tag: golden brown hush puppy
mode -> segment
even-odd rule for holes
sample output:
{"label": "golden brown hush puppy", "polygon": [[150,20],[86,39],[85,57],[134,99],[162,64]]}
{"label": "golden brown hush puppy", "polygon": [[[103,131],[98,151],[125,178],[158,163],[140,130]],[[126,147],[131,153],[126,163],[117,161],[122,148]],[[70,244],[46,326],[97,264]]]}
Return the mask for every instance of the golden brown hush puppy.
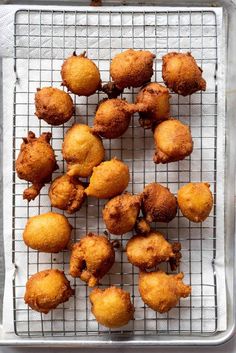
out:
{"label": "golden brown hush puppy", "polygon": [[134,312],[135,310],[130,298],[130,294],[122,289],[113,286],[102,290],[98,288],[93,289],[89,296],[92,307],[92,312],[98,322],[99,323],[109,328],[115,328],[120,327],[125,325],[134,318]]}
{"label": "golden brown hush puppy", "polygon": [[65,174],[65,175],[60,176],[53,180],[49,189],[49,196],[52,206],[66,211],[71,214],[74,213],[80,209],[82,205],[86,198],[86,193],[85,195],[84,189],[85,189],[83,185],[76,177],[72,177]]}
{"label": "golden brown hush puppy", "polygon": [[95,93],[101,86],[100,74],[98,69],[94,62],[85,56],[85,52],[77,56],[74,51],[73,55],[65,60],[61,68],[62,84],[67,87],[69,91],[80,96],[89,96]]}
{"label": "golden brown hush puppy", "polygon": [[107,138],[111,139],[113,138],[117,138],[124,134],[127,129],[128,129],[132,114],[137,111],[136,105],[127,103],[125,100],[116,98],[117,99],[106,99],[100,102],[97,109],[94,121],[94,125],[93,130],[101,136]]}
{"label": "golden brown hush puppy", "polygon": [[143,214],[148,222],[169,222],[176,216],[177,210],[177,202],[176,198],[169,190],[169,189],[157,183],[150,183],[145,187],[143,192],[141,196],[141,207]]}
{"label": "golden brown hush puppy", "polygon": [[157,312],[162,313],[168,312],[171,308],[175,307],[179,301],[181,297],[185,298],[189,296],[191,292],[191,286],[185,285],[182,281],[184,274],[180,273],[172,275],[169,275],[164,272],[159,270],[155,272],[149,272],[141,271],[139,275],[139,290],[142,300],[152,309]]}
{"label": "golden brown hush puppy", "polygon": [[79,277],[83,281],[87,283],[91,288],[98,284],[100,279],[108,272],[114,263],[115,259],[115,253],[113,247],[111,243],[105,236],[97,235],[90,233],[73,245],[72,250],[70,261],[70,275],[74,277]]}
{"label": "golden brown hush puppy", "polygon": [[162,76],[165,83],[167,87],[173,90],[174,92],[184,96],[190,95],[199,90],[204,91],[206,90],[206,81],[202,77],[202,68],[198,67],[196,61],[193,56],[189,53],[182,53],[172,52],[163,56],[162,61],[163,61],[162,72]]}
{"label": "golden brown hush puppy", "polygon": [[35,104],[36,110],[35,114],[39,119],[43,119],[45,121],[49,124],[54,125],[59,125],[63,124],[69,120],[72,116],[74,112],[73,101],[69,94],[63,91],[56,88],[50,87],[45,87],[41,89],[37,89],[37,93],[35,95]]}
{"label": "golden brown hush puppy", "polygon": [[131,238],[127,243],[126,248],[127,257],[129,262],[134,265],[142,269],[149,269],[154,267],[160,263],[169,261],[172,259],[171,263],[173,271],[178,266],[181,255],[180,251],[181,247],[180,243],[176,243],[170,244],[164,237],[161,233],[151,230],[148,234],[142,235],[136,235]]}
{"label": "golden brown hush puppy", "polygon": [[168,89],[162,85],[154,82],[148,84],[140,90],[136,98],[136,103],[138,104],[143,103],[146,107],[146,111],[140,111],[139,113],[140,117],[139,121],[141,126],[145,128],[150,128],[157,123],[164,120],[168,119],[170,115],[170,106],[169,102],[170,96]]}
{"label": "golden brown hush puppy", "polygon": [[18,177],[32,183],[32,186],[24,190],[23,197],[29,201],[34,200],[39,193],[44,184],[51,181],[52,174],[58,167],[56,161],[54,152],[49,142],[51,138],[51,133],[42,133],[40,137],[36,138],[33,132],[29,131],[27,137],[23,138],[23,142],[21,145],[20,152],[17,158],[16,163],[16,170]]}
{"label": "golden brown hush puppy", "polygon": [[42,214],[29,218],[23,233],[23,239],[26,245],[33,249],[43,252],[50,253],[56,253],[66,248],[70,240],[72,227],[65,216],[57,213],[51,212],[47,212],[49,213]]}
{"label": "golden brown hush puppy", "polygon": [[200,182],[198,183],[189,183],[183,186],[179,189],[177,198],[180,209],[184,216],[193,222],[203,222],[209,215],[213,206],[213,197],[210,189],[210,185],[208,183]]}
{"label": "golden brown hush puppy", "polygon": [[67,163],[67,174],[70,176],[74,176],[87,177],[92,174],[93,167],[99,165],[104,158],[105,153],[101,138],[95,134],[89,126],[82,124],[74,124],[66,133],[64,139],[62,150],[63,157]]}
{"label": "golden brown hush puppy", "polygon": [[33,310],[46,314],[51,310],[56,308],[60,304],[68,301],[71,296],[74,295],[74,290],[70,287],[70,283],[65,276],[63,272],[56,269],[46,269],[48,270],[41,271],[35,274],[30,277],[26,284],[26,291],[24,297],[25,303],[29,305]]}
{"label": "golden brown hush puppy", "polygon": [[117,235],[121,235],[130,231],[134,228],[136,221],[140,211],[140,204],[141,204],[139,195],[133,195],[127,192],[117,196],[108,201],[104,207],[103,212],[103,219],[107,228],[110,233]]}
{"label": "golden brown hush puppy", "polygon": [[155,129],[154,132],[154,139],[156,147],[156,151],[154,155],[153,159],[156,164],[163,163],[163,164],[167,163],[181,160],[188,156],[192,153],[193,147],[193,142],[190,130],[188,126],[175,119],[172,119],[161,122]]}
{"label": "golden brown hush puppy", "polygon": [[129,174],[129,169],[127,165],[121,161],[116,158],[111,159],[111,160],[103,162],[98,166],[93,168],[93,173],[90,179],[90,185],[84,190],[88,196],[92,196],[101,199],[111,198],[120,194],[125,190],[128,185],[130,177]]}
{"label": "golden brown hush puppy", "polygon": [[110,73],[113,80],[116,86],[120,89],[128,87],[139,87],[146,83],[150,81],[151,77],[153,74],[153,62],[155,57],[156,56],[149,51],[129,49],[125,51],[116,55],[112,60],[110,67]]}

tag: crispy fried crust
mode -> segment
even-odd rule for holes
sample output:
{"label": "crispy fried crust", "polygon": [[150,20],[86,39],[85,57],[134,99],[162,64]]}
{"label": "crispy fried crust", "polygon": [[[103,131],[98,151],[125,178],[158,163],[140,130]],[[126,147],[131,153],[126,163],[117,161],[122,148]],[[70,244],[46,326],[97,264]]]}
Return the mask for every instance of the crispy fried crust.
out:
{"label": "crispy fried crust", "polygon": [[156,149],[153,159],[156,164],[163,163],[163,164],[167,163],[181,160],[188,156],[192,153],[193,149],[193,143],[191,133],[189,127],[185,125],[178,120],[174,119],[170,119],[160,123],[154,130],[154,138]]}
{"label": "crispy fried crust", "polygon": [[198,67],[196,61],[193,56],[189,53],[180,53],[172,52],[164,55],[162,59],[163,63],[162,70],[162,76],[165,83],[167,87],[171,89],[175,92],[183,96],[190,95],[199,90],[206,91],[206,81],[202,77],[202,68]]}
{"label": "crispy fried crust", "polygon": [[135,225],[135,231],[139,234],[145,234],[149,232],[150,232],[150,224],[146,219],[142,217],[138,217],[138,218]]}
{"label": "crispy fried crust", "polygon": [[71,296],[74,295],[74,290],[70,287],[70,283],[65,276],[63,272],[56,269],[49,269],[37,273],[30,277],[26,284],[26,291],[24,297],[25,303],[29,305],[33,310],[46,314],[51,310],[56,308],[60,304],[68,301]]}
{"label": "crispy fried crust", "polygon": [[142,300],[152,309],[161,313],[167,312],[172,308],[176,306],[178,302],[181,297],[185,298],[189,296],[191,292],[191,286],[185,285],[182,281],[184,275],[182,272],[174,275],[169,275],[164,272],[159,270],[155,272],[149,272],[141,271],[139,275],[139,290]]}
{"label": "crispy fried crust", "polygon": [[110,73],[113,80],[116,86],[120,89],[128,87],[139,87],[146,83],[150,81],[151,77],[153,74],[153,62],[155,55],[150,52],[142,50],[136,51],[132,49],[129,49],[125,51],[116,55],[112,60],[110,68]]}
{"label": "crispy fried crust", "polygon": [[97,235],[90,233],[84,237],[77,243],[73,245],[72,250],[70,261],[70,275],[74,277],[78,277],[82,280],[86,282],[91,288],[98,284],[100,279],[108,272],[114,263],[115,259],[115,253],[112,245],[109,241],[105,236]]}
{"label": "crispy fried crust", "polygon": [[98,288],[93,289],[89,296],[92,307],[92,312],[98,322],[103,325],[109,328],[113,328],[120,327],[125,325],[134,318],[134,312],[135,310],[130,298],[130,294],[122,289],[113,286],[102,290]]}

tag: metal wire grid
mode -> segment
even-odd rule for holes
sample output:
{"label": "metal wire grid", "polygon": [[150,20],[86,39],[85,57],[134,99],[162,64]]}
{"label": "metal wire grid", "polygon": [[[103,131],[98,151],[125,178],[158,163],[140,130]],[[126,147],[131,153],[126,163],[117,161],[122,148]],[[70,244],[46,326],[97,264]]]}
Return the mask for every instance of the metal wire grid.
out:
{"label": "metal wire grid", "polygon": [[[115,10],[98,12],[94,10],[87,12],[73,11],[19,10],[15,18],[15,40],[14,53],[16,80],[14,96],[13,158],[14,164],[19,152],[22,137],[27,135],[28,130],[32,130],[38,135],[44,131],[52,131],[52,145],[57,155],[57,160],[60,167],[54,176],[61,174],[66,169],[61,154],[61,143],[66,130],[74,121],[92,125],[95,107],[98,101],[104,97],[101,91],[89,98],[73,96],[76,111],[74,118],[62,127],[52,127],[34,117],[34,95],[37,87],[52,86],[61,87],[60,68],[63,60],[75,50],[78,53],[86,50],[88,57],[94,60],[99,67],[103,81],[109,81],[109,62],[115,54],[127,48],[148,49],[157,55],[153,80],[161,82],[161,56],[170,51],[191,51],[202,68],[208,84],[208,90],[185,98],[172,94],[171,109],[173,116],[190,125],[194,141],[194,150],[191,156],[182,161],[165,165],[155,165],[152,160],[154,149],[152,133],[144,130],[139,126],[137,116],[133,117],[131,125],[126,133],[118,140],[104,140],[107,160],[116,155],[129,165],[131,178],[128,190],[134,193],[140,192],[147,183],[156,181],[168,186],[175,194],[180,186],[190,181],[209,181],[216,200],[217,187],[216,183],[217,95],[217,26],[215,14],[211,11],[178,11],[174,10],[165,12],[136,10],[132,12],[125,11],[119,12]],[[138,270],[128,263],[124,250],[126,241],[131,235],[110,238],[120,240],[122,250],[116,250],[116,262],[109,274],[101,282],[101,288],[115,284],[129,291],[136,309],[135,319],[124,328],[110,331],[97,323],[91,313],[88,296],[90,290],[79,280],[69,278],[76,291],[76,296],[47,315],[34,312],[25,305],[23,299],[25,283],[32,274],[46,268],[56,268],[63,269],[68,277],[69,255],[67,251],[57,254],[42,254],[27,248],[22,241],[22,233],[27,220],[31,216],[52,210],[47,194],[47,186],[43,188],[38,198],[29,204],[22,200],[22,192],[27,184],[17,178],[14,165],[13,172],[13,186],[12,259],[17,269],[13,283],[14,325],[16,334],[22,336],[44,336],[109,335],[113,337],[120,335],[158,335],[162,334],[187,335],[210,335],[217,331],[217,309],[216,280],[212,263],[215,256],[215,241],[216,237],[215,208],[209,218],[202,224],[192,224],[180,214],[169,224],[155,224],[154,227],[162,232],[172,241],[180,241],[182,245],[182,260],[179,270],[185,272],[185,282],[192,286],[192,295],[188,298],[180,301],[179,305],[166,314],[159,314],[146,307],[141,300],[137,288]],[[82,209],[74,215],[66,215],[74,228],[73,235],[75,241],[89,231],[102,234],[105,229],[101,215],[103,201],[89,199]],[[136,90],[127,90],[122,96],[134,102]],[[169,272],[169,266],[161,266]]]}

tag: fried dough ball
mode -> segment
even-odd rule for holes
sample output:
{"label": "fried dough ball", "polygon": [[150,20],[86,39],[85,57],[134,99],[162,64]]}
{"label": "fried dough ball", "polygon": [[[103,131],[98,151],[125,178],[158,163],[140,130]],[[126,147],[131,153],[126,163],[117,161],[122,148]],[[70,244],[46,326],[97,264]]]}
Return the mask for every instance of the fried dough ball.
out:
{"label": "fried dough ball", "polygon": [[151,77],[153,74],[153,63],[155,55],[148,51],[141,50],[137,51],[132,49],[129,49],[125,51],[116,55],[112,60],[110,67],[110,73],[113,80],[118,89],[122,89],[128,87],[139,87],[146,83],[150,81]]}
{"label": "fried dough ball", "polygon": [[101,136],[107,138],[111,139],[113,138],[117,138],[124,134],[127,129],[128,129],[132,114],[137,111],[137,107],[133,104],[128,104],[125,100],[116,98],[117,99],[106,99],[100,102],[97,109],[94,121],[94,126],[93,130]]}
{"label": "fried dough ball", "polygon": [[169,190],[169,189],[157,183],[150,183],[145,187],[143,192],[141,196],[142,198],[141,207],[143,214],[148,222],[169,222],[176,216],[177,210],[177,203],[176,198]]}
{"label": "fried dough ball", "polygon": [[172,308],[176,306],[179,301],[181,297],[185,298],[189,296],[191,292],[191,286],[185,285],[182,281],[184,275],[182,272],[174,275],[169,275],[164,272],[160,270],[155,272],[149,272],[141,271],[139,275],[139,290],[141,297],[145,304],[155,311],[162,313],[168,312]]}
{"label": "fried dough ball", "polygon": [[181,255],[180,251],[181,247],[180,243],[176,243],[170,244],[164,237],[161,233],[151,230],[148,234],[144,235],[136,235],[131,238],[127,243],[126,248],[127,257],[129,262],[134,265],[142,269],[149,269],[154,267],[160,263],[169,261],[172,259],[171,263],[173,271],[178,266]]}
{"label": "fried dough ball", "polygon": [[90,179],[90,185],[84,190],[88,196],[93,196],[102,199],[111,198],[120,194],[125,190],[128,185],[130,177],[129,174],[129,169],[127,165],[121,161],[116,158],[111,159],[111,160],[103,162],[98,166],[93,168],[93,173]]}
{"label": "fried dough ball", "polygon": [[140,117],[139,121],[141,126],[145,128],[151,128],[154,124],[164,120],[168,119],[170,115],[170,106],[169,102],[170,96],[168,89],[162,85],[154,82],[148,84],[140,90],[137,96],[136,101],[137,104],[143,103],[146,107],[146,111],[142,112],[141,110],[139,113]]}
{"label": "fried dough ball", "polygon": [[80,96],[89,96],[95,93],[101,86],[100,74],[98,69],[94,62],[85,56],[85,52],[77,56],[74,51],[73,55],[65,60],[61,68],[62,84],[67,87],[69,91]]}
{"label": "fried dough ball", "polygon": [[64,215],[52,212],[47,212],[49,213],[41,214],[36,216],[30,217],[28,221],[24,230],[23,237],[25,244],[31,248],[42,252],[51,253],[56,253],[64,250],[67,246],[70,240],[72,227]]}
{"label": "fried dough ball", "polygon": [[45,121],[49,124],[54,125],[59,125],[63,124],[69,120],[72,116],[74,112],[73,101],[69,94],[63,91],[56,88],[50,87],[45,87],[41,89],[37,89],[37,93],[35,95],[35,104],[36,110],[35,114],[39,119],[43,119]]}
{"label": "fried dough ball", "polygon": [[29,305],[33,310],[46,314],[51,310],[56,308],[60,304],[68,301],[71,296],[74,295],[74,290],[70,287],[70,283],[65,276],[63,272],[56,269],[49,269],[38,272],[30,277],[26,284],[26,291],[24,297],[25,303]]}
{"label": "fried dough ball", "polygon": [[82,124],[74,124],[66,133],[64,139],[62,150],[63,157],[67,163],[67,174],[70,176],[74,176],[87,177],[92,174],[93,167],[99,165],[104,158],[105,153],[102,141],[99,136],[96,135],[89,126]]}
{"label": "fried dough ball", "polygon": [[178,120],[174,119],[170,119],[162,122],[155,128],[154,133],[154,139],[156,147],[156,151],[154,155],[153,159],[156,164],[163,163],[163,164],[167,163],[181,160],[188,156],[192,153],[193,147],[193,143],[191,133],[189,127]]}
{"label": "fried dough ball", "polygon": [[52,135],[48,132],[46,133],[42,133],[40,137],[36,138],[33,132],[29,131],[27,137],[23,138],[23,142],[21,145],[20,152],[17,158],[16,163],[16,170],[18,177],[32,183],[32,186],[24,190],[23,197],[29,201],[34,200],[39,193],[44,184],[51,181],[52,173],[58,168],[55,157],[54,151],[49,143]]}
{"label": "fried dough ball", "polygon": [[209,215],[213,206],[213,197],[210,188],[210,184],[202,182],[196,183],[189,183],[183,186],[179,189],[177,198],[180,209],[184,216],[193,222],[203,222]]}
{"label": "fried dough ball", "polygon": [[103,218],[106,226],[109,232],[116,235],[121,235],[130,231],[134,228],[136,221],[140,211],[140,204],[141,204],[139,195],[133,195],[127,192],[123,194],[115,197],[108,201],[104,207],[103,212]]}
{"label": "fried dough ball", "polygon": [[176,93],[185,96],[190,95],[199,90],[204,91],[206,90],[206,81],[202,77],[202,68],[198,67],[196,61],[193,56],[189,53],[182,53],[172,52],[163,56],[162,61],[163,61],[162,72],[162,76],[165,83],[167,87],[171,89]]}
{"label": "fried dough ball", "polygon": [[92,307],[92,312],[98,322],[99,323],[109,328],[115,328],[120,327],[125,325],[134,318],[134,312],[135,310],[130,298],[130,294],[122,289],[113,286],[102,290],[98,288],[93,289],[89,296]]}
{"label": "fried dough ball", "polygon": [[86,194],[85,194],[83,185],[77,178],[69,176],[65,174],[56,178],[51,184],[49,191],[49,196],[52,206],[62,210],[64,210],[71,214],[74,213],[80,209],[82,205],[86,198]]}
{"label": "fried dough ball", "polygon": [[83,281],[87,283],[91,288],[98,284],[100,279],[108,272],[114,263],[115,259],[115,254],[114,249],[110,241],[104,236],[89,233],[78,242],[73,245],[72,250],[70,261],[70,275],[73,277],[79,277]]}

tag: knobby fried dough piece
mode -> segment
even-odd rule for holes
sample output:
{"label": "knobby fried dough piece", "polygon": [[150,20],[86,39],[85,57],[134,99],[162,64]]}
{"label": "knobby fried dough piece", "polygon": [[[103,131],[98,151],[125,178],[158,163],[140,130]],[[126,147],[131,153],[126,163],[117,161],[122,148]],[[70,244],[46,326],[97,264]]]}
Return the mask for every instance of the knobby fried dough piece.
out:
{"label": "knobby fried dough piece", "polygon": [[113,80],[115,84],[118,89],[123,89],[127,87],[139,87],[146,83],[150,81],[151,77],[153,74],[153,63],[155,55],[148,51],[141,50],[137,51],[132,49],[129,49],[125,51],[116,55],[112,60],[110,67],[110,73]]}
{"label": "knobby fried dough piece", "polygon": [[130,294],[122,289],[113,286],[102,290],[98,288],[93,289],[89,296],[92,307],[92,312],[98,322],[104,326],[109,328],[113,328],[120,327],[125,325],[134,318],[134,312],[135,310],[130,298]]}
{"label": "knobby fried dough piece", "polygon": [[193,143],[191,133],[189,127],[185,125],[178,120],[174,119],[170,119],[162,122],[158,125],[156,127],[154,131],[154,138],[156,149],[153,159],[155,164],[163,163],[163,164],[177,161],[182,160],[191,154],[193,150]]}
{"label": "knobby fried dough piece", "polygon": [[138,218],[135,225],[135,231],[139,234],[145,234],[149,232],[150,232],[150,225],[148,221],[144,218],[142,217],[138,217]]}
{"label": "knobby fried dough piece", "polygon": [[34,200],[39,193],[44,184],[51,181],[52,174],[58,167],[55,157],[53,149],[49,143],[52,135],[48,132],[46,133],[42,133],[40,137],[36,138],[33,132],[29,131],[27,138],[23,138],[23,142],[21,145],[20,152],[17,158],[16,163],[16,170],[18,177],[32,183],[32,186],[24,190],[23,198],[29,201]]}
{"label": "knobby fried dough piece", "polygon": [[190,95],[199,90],[204,91],[206,90],[206,81],[202,77],[202,68],[198,67],[196,61],[193,56],[189,53],[182,53],[172,52],[167,54],[162,57],[163,64],[162,69],[162,76],[165,83],[167,87],[173,90],[174,92],[184,96]]}
{"label": "knobby fried dough piece", "polygon": [[178,204],[183,215],[191,221],[194,222],[203,222],[209,215],[213,206],[213,197],[211,192],[209,183],[200,182],[198,183],[189,183],[181,187],[178,192]]}
{"label": "knobby fried dough piece", "polygon": [[26,291],[24,297],[25,303],[29,305],[33,310],[46,314],[51,310],[56,308],[60,304],[68,301],[71,296],[74,295],[74,290],[70,287],[70,283],[65,276],[63,272],[56,269],[46,269],[48,270],[41,271],[35,274],[30,277],[26,284]]}
{"label": "knobby fried dough piece", "polygon": [[149,272],[141,271],[139,275],[139,290],[142,300],[152,309],[157,312],[162,313],[168,312],[171,308],[175,307],[179,301],[181,297],[185,298],[189,296],[191,292],[191,286],[185,285],[182,281],[184,275],[182,272],[174,275],[169,275],[164,272],[159,270],[155,272]]}
{"label": "knobby fried dough piece", "polygon": [[100,279],[108,272],[114,263],[115,259],[115,253],[111,242],[104,236],[89,233],[78,242],[73,245],[72,250],[70,261],[70,275],[74,277],[79,277],[83,281],[87,283],[91,288],[98,284]]}

